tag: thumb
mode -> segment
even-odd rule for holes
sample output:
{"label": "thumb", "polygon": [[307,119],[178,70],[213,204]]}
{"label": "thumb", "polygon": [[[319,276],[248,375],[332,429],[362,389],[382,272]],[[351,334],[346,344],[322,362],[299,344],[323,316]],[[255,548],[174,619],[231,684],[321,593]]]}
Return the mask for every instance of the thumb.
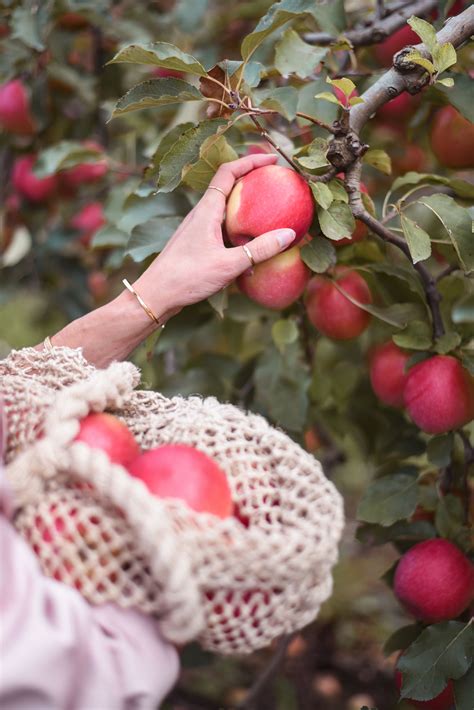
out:
{"label": "thumb", "polygon": [[[295,240],[296,234],[293,229],[285,228],[270,231],[250,241],[246,245],[247,249],[249,250],[255,264],[265,261],[283,251]],[[250,259],[244,248],[241,246],[229,249],[239,274],[251,267]]]}

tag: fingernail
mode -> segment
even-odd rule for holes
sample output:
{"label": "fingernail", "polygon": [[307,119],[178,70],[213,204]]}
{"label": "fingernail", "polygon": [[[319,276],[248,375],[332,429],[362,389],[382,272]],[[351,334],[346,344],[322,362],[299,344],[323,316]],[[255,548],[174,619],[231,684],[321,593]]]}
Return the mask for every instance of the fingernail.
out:
{"label": "fingernail", "polygon": [[292,229],[281,229],[276,232],[277,241],[282,248],[288,245],[293,242],[296,236],[296,232]]}

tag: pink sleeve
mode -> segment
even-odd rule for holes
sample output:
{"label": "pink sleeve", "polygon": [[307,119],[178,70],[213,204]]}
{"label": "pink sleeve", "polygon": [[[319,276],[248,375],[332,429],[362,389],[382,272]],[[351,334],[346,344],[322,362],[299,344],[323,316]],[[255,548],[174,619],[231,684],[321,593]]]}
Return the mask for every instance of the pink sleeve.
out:
{"label": "pink sleeve", "polygon": [[[34,555],[8,521],[8,492],[0,463],[0,707],[10,710],[103,710],[155,710],[176,681],[179,665],[176,649],[161,638],[157,626],[149,617],[133,611],[125,611],[112,604],[92,608],[78,592],[42,575]],[[0,413],[0,456],[2,438]]]}

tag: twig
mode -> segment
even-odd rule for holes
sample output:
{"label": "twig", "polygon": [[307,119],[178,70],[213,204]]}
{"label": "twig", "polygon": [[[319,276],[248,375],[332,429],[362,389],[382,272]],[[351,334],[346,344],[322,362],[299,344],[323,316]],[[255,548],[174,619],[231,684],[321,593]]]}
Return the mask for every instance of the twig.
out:
{"label": "twig", "polygon": [[294,633],[283,636],[280,639],[276,650],[269,662],[253,684],[243,702],[237,705],[237,710],[251,710],[259,706],[255,704],[259,697],[276,675],[280,667],[284,660],[288,646],[296,635],[296,631]]}
{"label": "twig", "polygon": [[[402,27],[411,15],[422,16],[426,15],[437,6],[437,0],[417,0],[416,2],[400,3],[385,7],[384,15],[381,19],[376,16],[374,21],[364,27],[352,29],[344,33],[344,37],[354,46],[366,46],[379,43]],[[321,45],[329,45],[335,43],[339,38],[325,32],[310,32],[303,36],[307,43]]]}
{"label": "twig", "polygon": [[465,522],[469,527],[470,521],[470,489],[468,480],[470,467],[474,464],[474,447],[472,446],[469,438],[463,430],[459,430],[458,433],[463,443],[464,449],[464,464],[463,487],[463,496],[464,508]]}
{"label": "twig", "polygon": [[455,265],[449,265],[444,269],[436,276],[435,281],[438,282],[455,271],[459,270],[459,266]]}
{"label": "twig", "polygon": [[335,132],[334,127],[329,124],[305,113],[301,112],[296,112],[296,116],[305,119],[322,128],[331,133]]}
{"label": "twig", "polygon": [[292,158],[285,153],[272,138],[268,132],[266,131],[265,127],[261,125],[255,115],[250,112],[248,114],[250,118],[261,134],[273,147],[292,167],[292,168],[306,179],[306,173],[294,162]]}

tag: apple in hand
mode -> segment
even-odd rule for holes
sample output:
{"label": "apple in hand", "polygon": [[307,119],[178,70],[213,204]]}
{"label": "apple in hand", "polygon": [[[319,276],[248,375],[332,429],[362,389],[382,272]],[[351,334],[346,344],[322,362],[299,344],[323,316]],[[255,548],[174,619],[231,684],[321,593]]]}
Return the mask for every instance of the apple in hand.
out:
{"label": "apple in hand", "polygon": [[394,579],[394,593],[403,606],[416,618],[428,623],[435,623],[456,618],[468,607],[474,596],[474,566],[458,547],[446,539],[436,538],[418,543],[409,549],[401,558],[396,569]]}
{"label": "apple in hand", "polygon": [[214,460],[201,451],[191,446],[179,444],[169,444],[146,451],[133,461],[128,468],[131,475],[140,478],[152,494],[160,498],[173,498],[183,500],[189,507],[198,512],[211,513],[222,519],[233,515],[233,501],[226,475]]}
{"label": "apple in hand", "polygon": [[452,169],[462,169],[474,167],[474,124],[467,120],[453,106],[446,106],[437,111],[433,120],[431,134],[431,145],[434,155],[441,164]]}
{"label": "apple in hand", "polygon": [[[426,701],[414,700],[409,699],[409,703],[415,707],[424,710],[450,710],[454,703],[454,693],[452,680],[451,679],[441,693],[434,698]],[[398,690],[401,690],[403,684],[401,672],[397,668],[395,675],[395,680]]]}
{"label": "apple in hand", "polygon": [[100,413],[91,413],[81,420],[79,431],[74,440],[84,442],[91,448],[104,450],[111,462],[126,467],[140,455],[140,449],[132,433],[122,421],[110,413],[102,412]]}
{"label": "apple in hand", "polygon": [[394,407],[403,407],[404,403],[404,390],[406,382],[408,376],[405,370],[406,365],[409,355],[398,347],[394,342],[390,341],[375,347],[370,359],[370,378],[372,387],[377,397],[385,404]]}
{"label": "apple in hand", "polygon": [[[316,276],[309,282],[306,299],[306,309],[309,320],[323,335],[338,340],[347,340],[358,336],[368,327],[371,317],[369,313],[353,303],[328,279],[322,276]],[[338,286],[359,302],[365,304],[372,304],[372,295],[366,282],[359,274],[344,267],[336,267],[335,274]]]}
{"label": "apple in hand", "polygon": [[42,178],[38,178],[33,171],[33,167],[36,161],[36,155],[30,154],[19,158],[15,162],[12,174],[12,182],[13,186],[18,193],[31,202],[42,202],[48,200],[56,193],[58,184],[56,175],[52,175]]}
{"label": "apple in hand", "polygon": [[84,206],[71,220],[71,226],[81,232],[80,241],[85,246],[89,245],[94,235],[106,222],[101,203],[97,202],[93,202]]}
{"label": "apple in hand", "polygon": [[0,127],[9,132],[13,133],[31,135],[35,130],[35,124],[31,114],[29,96],[24,84],[20,80],[15,79],[0,86]]}
{"label": "apple in hand", "polygon": [[232,191],[228,200],[225,227],[230,242],[235,246],[239,246],[266,232],[282,228],[289,228],[295,230],[296,236],[292,246],[302,239],[310,227],[314,212],[314,204],[310,188],[303,178],[293,170],[279,165],[268,165],[253,170],[238,181]]}
{"label": "apple in hand", "polygon": [[418,427],[427,433],[440,434],[464,426],[474,418],[474,379],[470,374],[455,357],[447,355],[436,355],[417,364],[409,370],[404,392],[404,403],[411,418]]}
{"label": "apple in hand", "polygon": [[301,259],[299,247],[293,247],[257,265],[243,274],[236,280],[241,291],[254,301],[268,308],[280,310],[286,308],[300,298],[310,278],[310,271]]}

